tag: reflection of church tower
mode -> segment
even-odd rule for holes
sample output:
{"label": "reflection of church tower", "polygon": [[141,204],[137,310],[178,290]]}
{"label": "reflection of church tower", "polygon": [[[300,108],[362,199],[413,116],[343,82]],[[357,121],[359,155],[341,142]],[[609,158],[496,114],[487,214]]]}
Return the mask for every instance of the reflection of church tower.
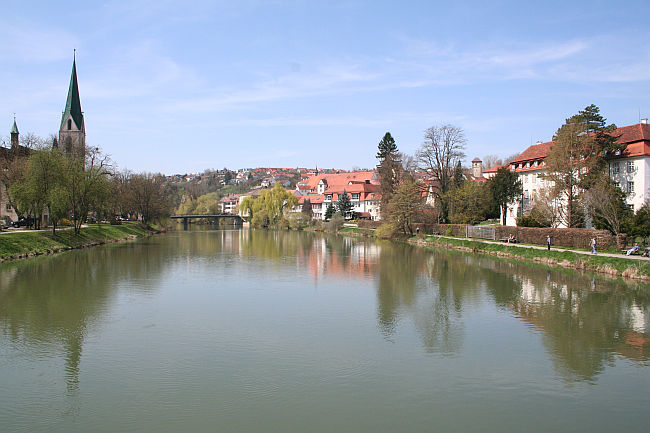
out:
{"label": "reflection of church tower", "polygon": [[76,68],[76,55],[73,61],[73,65],[66,105],[62,117],[59,133],[59,138],[58,145],[63,153],[81,157],[85,156],[85,130],[84,117],[81,108],[78,86]]}

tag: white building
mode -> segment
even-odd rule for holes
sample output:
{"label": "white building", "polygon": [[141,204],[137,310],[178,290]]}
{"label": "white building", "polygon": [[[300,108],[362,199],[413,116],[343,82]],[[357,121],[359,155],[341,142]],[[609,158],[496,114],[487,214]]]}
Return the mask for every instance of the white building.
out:
{"label": "white building", "polygon": [[[625,145],[625,149],[616,155],[608,156],[609,171],[612,181],[627,194],[627,204],[636,212],[650,197],[650,126],[644,118],[641,123],[618,128],[611,134],[618,137],[617,143]],[[517,218],[521,217],[533,204],[535,199],[553,186],[551,182],[545,180],[543,176],[546,171],[545,159],[553,145],[552,141],[543,143],[538,142],[528,148],[508,164],[509,169],[518,174],[523,186],[523,196],[508,206],[506,218],[506,226],[517,226]],[[484,172],[485,177],[490,177],[494,175],[499,167],[495,167]],[[559,227],[566,227],[560,222]]]}

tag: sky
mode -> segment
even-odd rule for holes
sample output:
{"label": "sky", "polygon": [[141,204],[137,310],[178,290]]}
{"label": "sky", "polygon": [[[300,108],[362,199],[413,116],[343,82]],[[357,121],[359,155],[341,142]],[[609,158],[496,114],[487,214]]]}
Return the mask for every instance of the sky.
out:
{"label": "sky", "polygon": [[20,132],[45,136],[57,132],[67,95],[74,48],[88,145],[101,147],[123,169],[171,174],[200,172],[209,168],[282,167],[374,167],[378,141],[390,130],[401,152],[413,155],[421,145],[426,128],[447,124],[463,127],[467,139],[466,162],[492,153],[502,157],[517,153],[538,141],[548,141],[564,120],[589,104],[597,104],[609,122],[622,126],[638,123],[640,118],[650,117],[650,2],[644,1],[513,1],[325,1],[276,0],[200,1],[133,0],[96,2],[38,1],[9,2],[2,5],[3,24],[0,28],[0,136],[8,137],[15,113]]}

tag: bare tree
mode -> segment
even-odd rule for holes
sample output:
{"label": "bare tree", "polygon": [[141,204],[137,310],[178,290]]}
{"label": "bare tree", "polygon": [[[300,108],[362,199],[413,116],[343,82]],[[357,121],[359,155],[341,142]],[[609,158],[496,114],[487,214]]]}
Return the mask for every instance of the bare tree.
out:
{"label": "bare tree", "polygon": [[444,125],[431,127],[426,130],[424,136],[424,141],[417,153],[416,156],[420,168],[426,171],[430,178],[434,182],[437,187],[434,193],[440,204],[441,210],[441,217],[444,222],[447,218],[447,205],[445,195],[451,188],[453,180],[454,169],[465,156],[464,150],[466,144],[466,140],[463,129],[452,125],[446,124]]}
{"label": "bare tree", "polygon": [[610,230],[613,234],[619,235],[622,231],[623,220],[631,215],[631,210],[627,208],[625,201],[625,194],[618,188],[612,185],[608,179],[601,179],[583,194],[584,203],[590,211],[597,226],[605,227]]}
{"label": "bare tree", "polygon": [[528,213],[534,219],[541,225],[555,228],[558,227],[561,222],[561,218],[559,209],[561,206],[558,200],[554,196],[553,191],[549,188],[543,188],[533,196],[533,204]]}

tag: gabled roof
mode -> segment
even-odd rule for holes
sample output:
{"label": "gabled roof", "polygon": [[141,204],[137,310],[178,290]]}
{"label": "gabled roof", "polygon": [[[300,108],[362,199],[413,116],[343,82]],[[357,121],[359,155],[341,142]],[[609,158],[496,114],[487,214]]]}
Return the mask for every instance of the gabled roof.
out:
{"label": "gabled roof", "polygon": [[64,129],[65,122],[70,115],[79,129],[83,129],[83,115],[81,107],[76,70],[76,58],[74,58],[68,94],[65,108],[61,122],[60,129]]}

